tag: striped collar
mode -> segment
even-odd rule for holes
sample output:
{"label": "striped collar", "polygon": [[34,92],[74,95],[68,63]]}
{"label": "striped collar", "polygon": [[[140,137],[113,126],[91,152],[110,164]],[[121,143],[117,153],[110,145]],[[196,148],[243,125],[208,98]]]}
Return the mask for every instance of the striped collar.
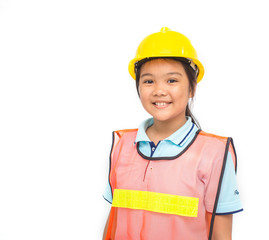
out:
{"label": "striped collar", "polygon": [[[188,138],[191,134],[192,133],[197,131],[198,130],[197,126],[193,123],[191,118],[187,116],[187,120],[185,124],[175,132],[164,140],[165,141],[169,141],[177,145],[182,146],[183,146],[188,139]],[[146,133],[147,128],[151,126],[154,122],[153,118],[150,118],[141,123],[138,129],[137,135],[136,138],[135,143],[140,142],[151,142]]]}

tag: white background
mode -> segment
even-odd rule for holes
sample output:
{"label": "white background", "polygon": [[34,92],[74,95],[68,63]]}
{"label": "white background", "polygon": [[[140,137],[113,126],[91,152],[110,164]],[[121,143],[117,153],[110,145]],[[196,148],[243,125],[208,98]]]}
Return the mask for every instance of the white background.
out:
{"label": "white background", "polygon": [[221,1],[139,0],[135,1],[43,0],[0,0],[0,7],[0,240],[18,240],[101,239],[102,232],[109,209],[109,204],[101,197],[107,181],[109,152],[111,146],[112,130],[137,127],[141,121],[148,117],[140,105],[136,92],[135,85],[127,70],[128,62],[134,57],[137,46],[143,38],[165,26],[182,33],[191,39],[205,68],[205,77],[198,87],[193,109],[204,130],[218,135],[233,136],[238,156],[238,181],[241,197],[245,211],[234,216],[233,238],[237,240],[248,239],[267,239],[268,225],[263,218],[268,216],[268,140],[268,65],[269,43],[268,24],[269,20],[267,2],[259,0],[253,1]]}

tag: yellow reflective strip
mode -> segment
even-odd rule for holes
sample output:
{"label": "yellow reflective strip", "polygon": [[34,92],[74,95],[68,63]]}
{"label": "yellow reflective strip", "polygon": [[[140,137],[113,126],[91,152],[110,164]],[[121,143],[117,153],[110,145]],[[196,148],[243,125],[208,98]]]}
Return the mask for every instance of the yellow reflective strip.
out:
{"label": "yellow reflective strip", "polygon": [[173,214],[183,216],[193,217],[197,217],[198,212],[198,208],[199,198],[174,195],[161,193],[142,191],[133,190],[115,189],[113,195],[113,199],[112,206],[115,207],[124,208],[137,209],[151,211],[160,213]]}

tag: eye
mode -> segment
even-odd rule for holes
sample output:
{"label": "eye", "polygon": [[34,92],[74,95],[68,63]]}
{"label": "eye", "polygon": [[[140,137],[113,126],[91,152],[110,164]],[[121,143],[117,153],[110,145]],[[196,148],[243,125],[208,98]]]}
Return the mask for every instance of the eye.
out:
{"label": "eye", "polygon": [[179,82],[175,79],[170,79],[169,78],[168,83],[174,83]]}
{"label": "eye", "polygon": [[153,80],[144,80],[143,83],[146,84],[152,84],[153,82]]}

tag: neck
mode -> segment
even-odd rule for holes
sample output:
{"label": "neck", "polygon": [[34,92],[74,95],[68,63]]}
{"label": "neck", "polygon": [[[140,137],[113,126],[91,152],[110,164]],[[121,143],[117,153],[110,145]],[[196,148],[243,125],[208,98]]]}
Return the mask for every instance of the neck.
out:
{"label": "neck", "polygon": [[146,132],[151,141],[152,141],[156,144],[160,141],[168,137],[176,131],[185,124],[187,120],[185,116],[180,120],[175,121],[177,122],[165,121],[159,121],[155,119],[154,120],[154,124],[150,127],[148,128]]}

